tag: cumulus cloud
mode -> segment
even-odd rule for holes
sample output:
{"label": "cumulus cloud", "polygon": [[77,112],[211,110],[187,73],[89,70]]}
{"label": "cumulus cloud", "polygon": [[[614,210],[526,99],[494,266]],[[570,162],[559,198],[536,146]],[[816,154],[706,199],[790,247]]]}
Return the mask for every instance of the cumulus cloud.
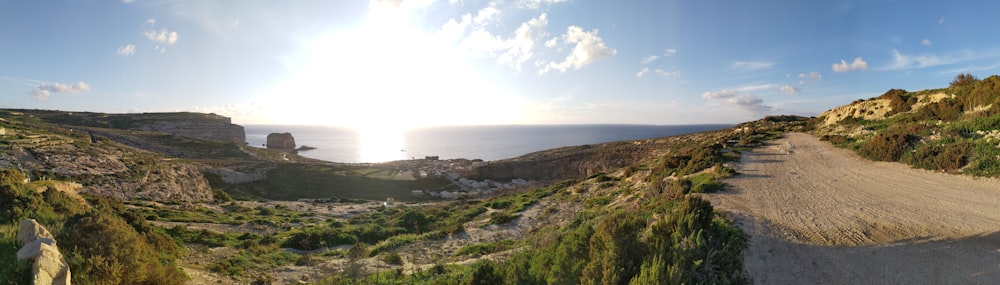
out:
{"label": "cumulus cloud", "polygon": [[152,18],[149,18],[146,20],[146,24],[151,25],[155,25],[156,21],[156,20]]}
{"label": "cumulus cloud", "polygon": [[677,54],[677,49],[673,48],[669,49],[667,49],[664,54],[666,56],[673,56]]}
{"label": "cumulus cloud", "polygon": [[770,62],[748,61],[738,61],[734,62],[730,65],[730,69],[737,70],[745,71],[749,71],[767,69],[773,67],[774,63]]}
{"label": "cumulus cloud", "polygon": [[921,40],[920,44],[925,46],[929,46],[933,44],[932,43],[929,39],[925,38]]}
{"label": "cumulus cloud", "polygon": [[567,33],[562,37],[566,43],[576,44],[571,53],[561,62],[551,62],[540,71],[541,74],[553,69],[562,72],[572,69],[577,70],[597,60],[612,56],[616,54],[618,50],[606,46],[603,39],[598,36],[598,30],[594,29],[588,32],[577,26],[571,26],[567,28]]}
{"label": "cumulus cloud", "polygon": [[509,47],[498,59],[499,62],[511,64],[516,70],[520,71],[521,65],[533,57],[533,51],[536,40],[540,40],[548,35],[546,31],[548,24],[547,14],[543,13],[539,16],[521,24],[515,32],[514,38],[507,41],[506,43]]}
{"label": "cumulus cloud", "polygon": [[842,59],[839,63],[835,63],[831,66],[834,72],[846,72],[854,70],[868,70],[868,64],[860,57],[856,57],[853,62],[849,63]]}
{"label": "cumulus cloud", "polygon": [[648,64],[653,62],[659,59],[661,57],[657,55],[651,55],[642,59],[641,62],[644,64]]}
{"label": "cumulus cloud", "polygon": [[178,35],[176,31],[169,31],[166,29],[161,29],[158,31],[152,30],[145,32],[145,36],[150,40],[155,42],[167,44],[174,44],[178,39]]}
{"label": "cumulus cloud", "polygon": [[88,91],[92,88],[88,84],[82,81],[72,84],[66,84],[57,82],[51,83],[42,83],[35,89],[28,93],[40,100],[44,100],[50,97],[52,93],[71,93],[73,94]]}
{"label": "cumulus cloud", "polygon": [[555,47],[558,43],[558,38],[556,37],[553,38],[545,42],[544,45],[549,48]]}
{"label": "cumulus cloud", "polygon": [[135,49],[136,49],[135,45],[131,44],[127,44],[126,46],[120,47],[117,51],[118,54],[122,56],[130,56],[135,54]]}

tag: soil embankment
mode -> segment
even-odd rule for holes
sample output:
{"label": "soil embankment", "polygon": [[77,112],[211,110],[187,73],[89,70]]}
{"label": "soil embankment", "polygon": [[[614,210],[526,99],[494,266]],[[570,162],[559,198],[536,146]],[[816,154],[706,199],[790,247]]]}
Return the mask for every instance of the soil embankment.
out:
{"label": "soil embankment", "polygon": [[807,134],[791,133],[784,138],[744,154],[736,168],[741,174],[725,181],[734,187],[726,192],[708,195],[717,209],[732,212],[737,222],[751,237],[745,256],[746,269],[756,284],[794,284],[807,283],[830,284],[985,284],[1000,281],[1000,180],[959,176],[914,169],[902,164],[864,160],[848,150],[840,149]]}

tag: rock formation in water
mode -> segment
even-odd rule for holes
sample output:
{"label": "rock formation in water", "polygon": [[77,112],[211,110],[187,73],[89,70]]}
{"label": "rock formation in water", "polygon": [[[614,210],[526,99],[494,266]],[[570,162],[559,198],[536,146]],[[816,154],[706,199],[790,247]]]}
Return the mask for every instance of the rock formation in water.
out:
{"label": "rock formation in water", "polygon": [[296,145],[294,138],[291,133],[272,133],[267,136],[266,147],[272,149],[294,149]]}
{"label": "rock formation in water", "polygon": [[32,284],[70,284],[71,275],[69,266],[65,261],[57,246],[52,234],[44,227],[32,219],[22,220],[16,239],[23,246],[16,254],[18,260],[31,260],[32,264]]}

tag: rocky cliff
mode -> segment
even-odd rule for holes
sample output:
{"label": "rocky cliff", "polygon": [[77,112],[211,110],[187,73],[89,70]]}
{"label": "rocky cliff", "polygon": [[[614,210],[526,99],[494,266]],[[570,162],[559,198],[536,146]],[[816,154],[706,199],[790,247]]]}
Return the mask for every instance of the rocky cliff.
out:
{"label": "rocky cliff", "polygon": [[246,140],[244,127],[238,125],[232,124],[230,118],[213,114],[179,113],[145,113],[129,115],[135,120],[131,129],[147,131],[153,131],[199,138],[238,143],[243,144]]}
{"label": "rocky cliff", "polygon": [[38,110],[3,110],[9,114],[17,114],[64,126],[72,126],[159,132],[196,138],[238,143],[242,144],[246,141],[244,128],[231,122],[230,118],[214,114],[210,114],[186,112],[160,113],[112,114],[84,112],[73,112]]}

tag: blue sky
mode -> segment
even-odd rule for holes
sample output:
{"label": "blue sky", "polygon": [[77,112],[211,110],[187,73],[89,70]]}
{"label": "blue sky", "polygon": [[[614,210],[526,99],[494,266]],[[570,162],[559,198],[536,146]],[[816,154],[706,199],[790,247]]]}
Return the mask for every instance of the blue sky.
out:
{"label": "blue sky", "polygon": [[856,99],[874,97],[893,87],[914,90],[943,87],[958,73],[967,72],[983,77],[1000,72],[1000,43],[990,31],[1000,27],[999,1],[661,1],[507,0],[478,1],[470,0],[270,1],[95,0],[91,1],[0,1],[0,107],[105,112],[197,111],[228,115],[241,124],[321,124],[364,128],[486,124],[578,124],[601,123],[654,124],[737,123],[772,114],[813,115]]}

